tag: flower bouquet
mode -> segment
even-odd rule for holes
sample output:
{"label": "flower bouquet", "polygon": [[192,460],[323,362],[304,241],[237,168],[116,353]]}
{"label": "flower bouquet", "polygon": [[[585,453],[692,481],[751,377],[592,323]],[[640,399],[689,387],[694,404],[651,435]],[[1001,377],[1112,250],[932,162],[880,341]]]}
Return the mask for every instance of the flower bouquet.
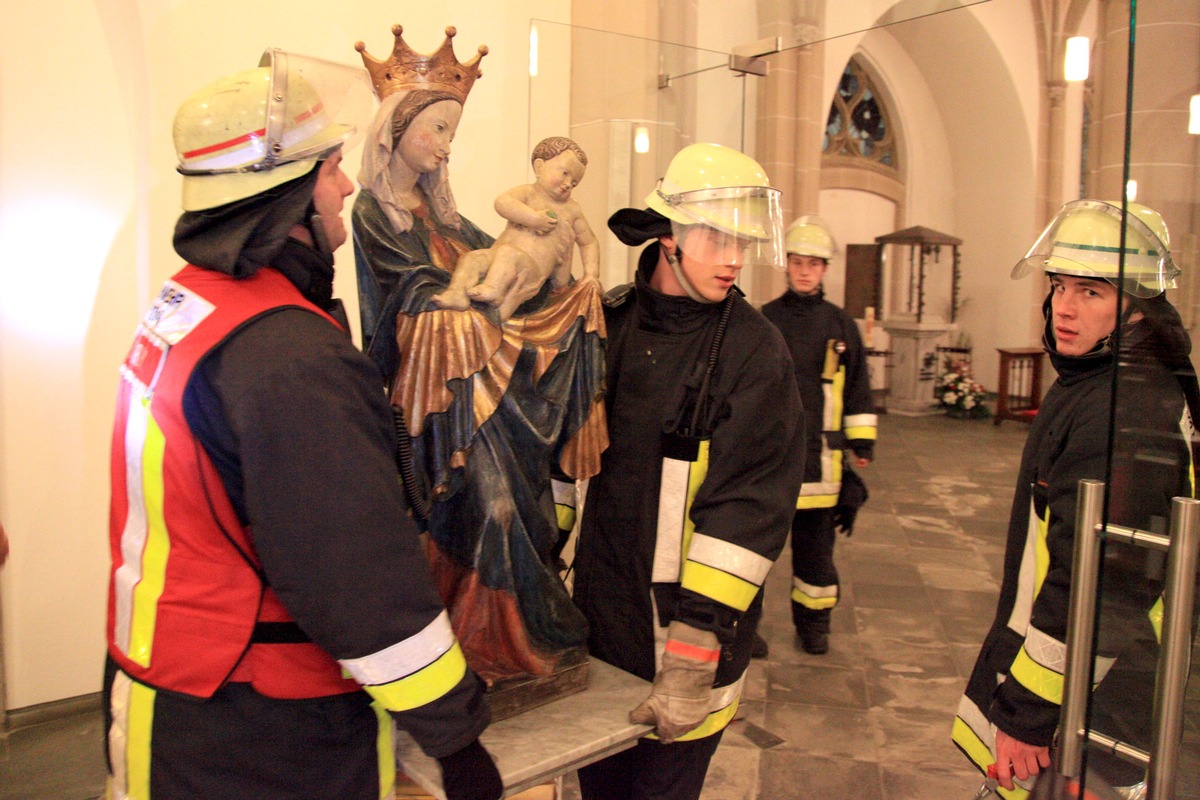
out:
{"label": "flower bouquet", "polygon": [[947,411],[948,416],[967,419],[972,418],[987,418],[991,416],[991,412],[983,402],[986,394],[984,387],[973,379],[969,362],[962,360],[947,360],[945,370],[938,379],[936,395],[939,407]]}

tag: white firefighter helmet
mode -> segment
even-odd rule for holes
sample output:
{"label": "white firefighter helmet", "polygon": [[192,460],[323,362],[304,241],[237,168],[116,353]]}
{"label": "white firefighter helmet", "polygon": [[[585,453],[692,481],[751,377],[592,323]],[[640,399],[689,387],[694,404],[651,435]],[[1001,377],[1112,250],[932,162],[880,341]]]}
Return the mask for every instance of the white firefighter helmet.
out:
{"label": "white firefighter helmet", "polygon": [[814,257],[828,261],[840,251],[828,225],[821,217],[814,215],[804,215],[795,220],[788,228],[785,237],[786,253]]}
{"label": "white firefighter helmet", "polygon": [[[1141,204],[1127,203],[1127,213],[1123,213],[1120,202],[1085,199],[1066,203],[1011,273],[1013,278],[1020,278],[1037,269],[1050,273],[1102,279],[1131,295],[1143,298],[1154,297],[1175,286],[1180,271],[1171,258],[1169,236],[1165,222],[1157,212]],[[1123,227],[1125,236],[1123,258],[1121,236]]]}
{"label": "white firefighter helmet", "polygon": [[177,169],[183,176],[183,207],[187,212],[207,209],[252,196],[308,173],[325,155],[340,146],[351,147],[371,115],[373,103],[370,80],[365,70],[269,48],[263,55],[259,67],[227,76],[197,91],[178,108],[174,123],[174,140],[179,163]]}
{"label": "white firefighter helmet", "polygon": [[696,225],[702,225],[733,238],[744,253],[743,264],[768,264],[782,271],[786,261],[782,245],[782,215],[779,190],[772,187],[764,170],[755,160],[737,150],[717,144],[702,143],[686,146],[674,156],[654,191],[645,199],[648,206],[671,221],[676,238],[682,242],[684,229]]}

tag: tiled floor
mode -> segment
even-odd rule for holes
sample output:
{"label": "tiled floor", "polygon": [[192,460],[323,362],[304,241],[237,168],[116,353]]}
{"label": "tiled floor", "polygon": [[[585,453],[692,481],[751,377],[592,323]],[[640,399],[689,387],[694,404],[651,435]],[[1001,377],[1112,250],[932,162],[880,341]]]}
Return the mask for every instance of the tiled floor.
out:
{"label": "tiled floor", "polygon": [[[795,648],[788,604],[790,555],[786,551],[767,582],[767,611],[763,631],[772,648],[769,659],[751,665],[742,719],[727,734],[710,770],[703,800],[967,800],[982,782],[949,741],[949,727],[956,703],[994,610],[1013,481],[1028,428],[1013,422],[994,428],[990,422],[882,416],[877,462],[864,473],[872,495],[859,517],[853,537],[839,540],[837,556],[844,599],[834,614],[830,653],[817,658]],[[82,800],[99,794],[103,781],[99,716],[97,712],[0,735],[0,800]],[[1200,691],[1193,679],[1189,690],[1187,726],[1177,800],[1200,800]],[[573,781],[567,776],[565,797],[578,797]]]}

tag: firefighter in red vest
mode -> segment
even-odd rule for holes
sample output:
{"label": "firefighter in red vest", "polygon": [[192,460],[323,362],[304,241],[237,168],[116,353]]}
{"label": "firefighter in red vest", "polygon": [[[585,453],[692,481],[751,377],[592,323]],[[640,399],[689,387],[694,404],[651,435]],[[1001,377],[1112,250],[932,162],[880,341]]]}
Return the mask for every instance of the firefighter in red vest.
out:
{"label": "firefighter in red vest", "polygon": [[477,738],[489,722],[480,681],[468,668],[433,584],[397,478],[392,420],[375,366],[353,346],[339,300],[332,299],[333,251],[348,238],[340,214],[353,186],[339,165],[359,121],[371,114],[371,91],[365,72],[269,49],[258,68],[223,78],[183,102],[173,131],[183,179],[183,213],[175,228],[174,247],[188,265],[168,280],[142,321],[122,367],[112,451],[111,556],[105,691],[108,726],[108,798],[390,798],[394,776],[392,720],[441,763],[447,797],[495,800],[503,794],[499,773]]}

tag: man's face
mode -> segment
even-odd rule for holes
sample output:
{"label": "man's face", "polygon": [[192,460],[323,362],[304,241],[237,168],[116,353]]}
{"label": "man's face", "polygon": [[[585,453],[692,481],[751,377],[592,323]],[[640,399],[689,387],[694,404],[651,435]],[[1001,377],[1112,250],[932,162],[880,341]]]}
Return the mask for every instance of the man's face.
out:
{"label": "man's face", "polygon": [[713,302],[720,302],[726,297],[744,264],[745,252],[749,245],[747,240],[738,238],[702,225],[689,226],[679,242],[679,252],[681,269],[690,284],[704,299]]}
{"label": "man's face", "polygon": [[828,266],[828,262],[818,257],[788,253],[787,272],[790,287],[799,294],[814,294],[820,286]]}
{"label": "man's face", "polygon": [[1052,296],[1052,324],[1056,351],[1062,355],[1077,356],[1087,354],[1103,339],[1115,330],[1117,322],[1119,291],[1111,284],[1102,280],[1064,275],[1052,275],[1050,279]]}
{"label": "man's face", "polygon": [[345,198],[353,193],[354,186],[341,168],[342,154],[340,149],[321,163],[313,195],[313,205],[320,217],[331,253],[347,240],[347,231],[341,216]]}
{"label": "man's face", "polygon": [[549,160],[536,159],[534,163],[534,170],[537,184],[543,192],[556,201],[564,201],[570,198],[573,190],[583,178],[585,168],[573,151],[568,149]]}

